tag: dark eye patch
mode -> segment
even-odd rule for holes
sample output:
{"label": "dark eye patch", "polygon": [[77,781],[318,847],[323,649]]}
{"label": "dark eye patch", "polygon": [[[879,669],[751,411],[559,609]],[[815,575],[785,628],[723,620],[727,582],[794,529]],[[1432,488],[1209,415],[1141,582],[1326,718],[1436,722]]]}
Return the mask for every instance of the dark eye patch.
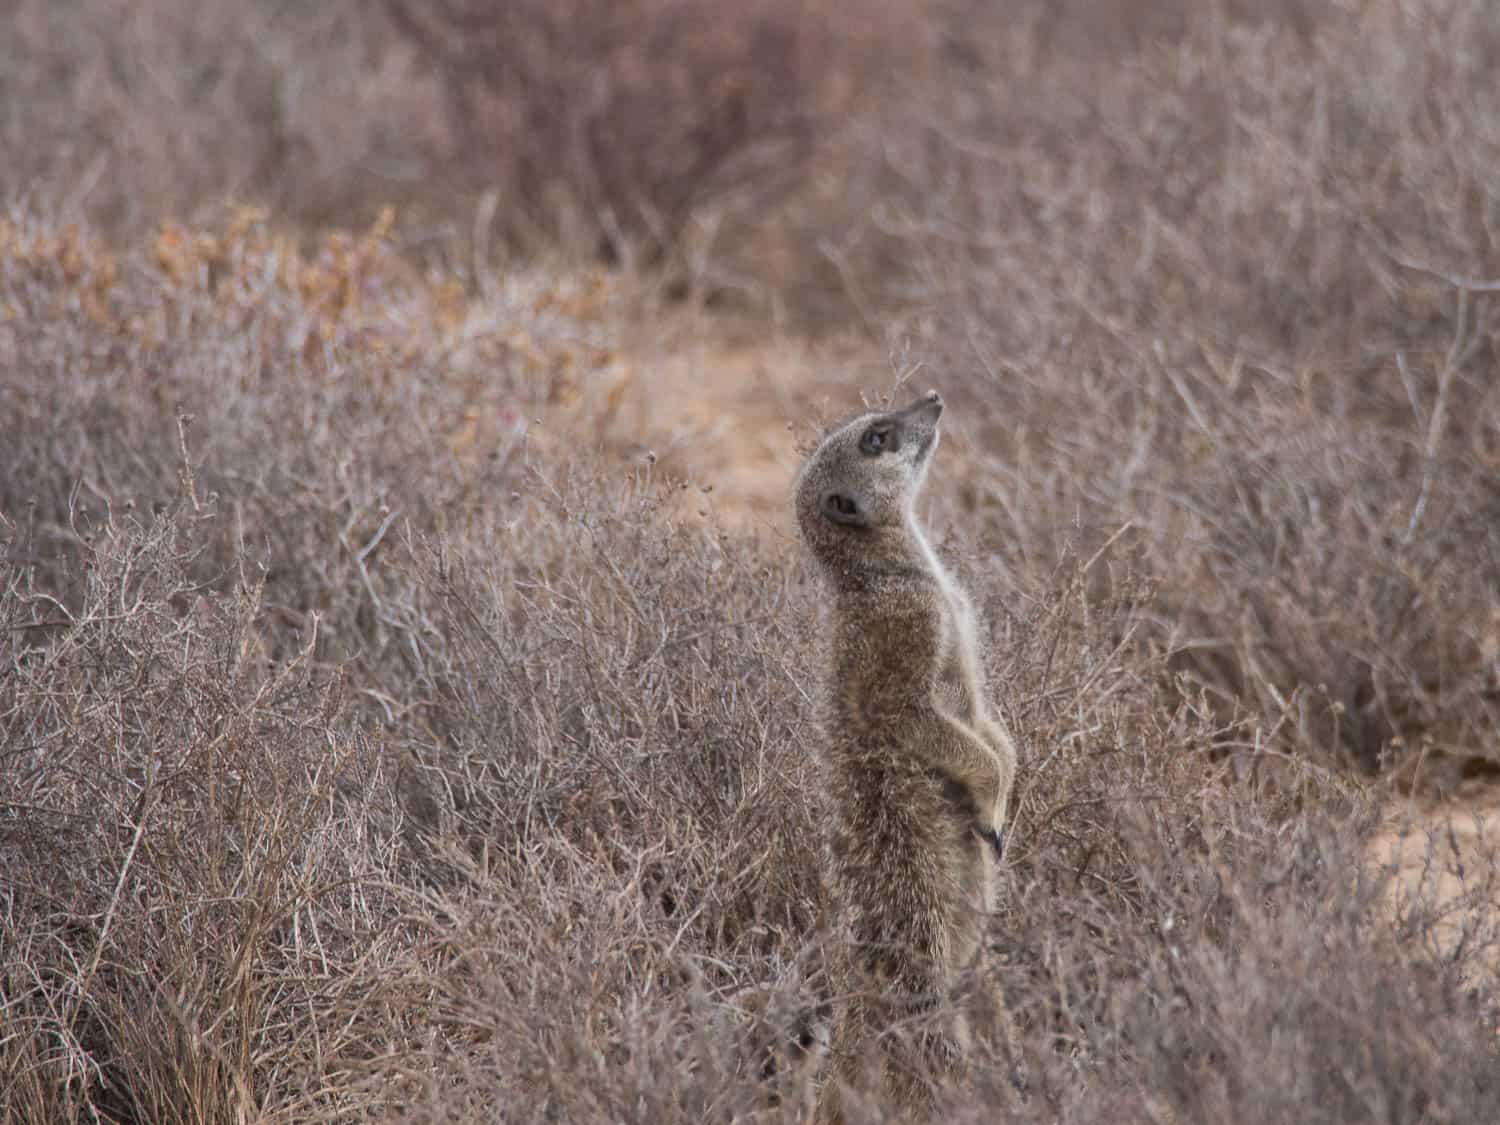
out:
{"label": "dark eye patch", "polygon": [[860,440],[860,449],[862,453],[872,456],[897,451],[900,446],[900,428],[895,422],[887,420],[874,423],[867,428]]}

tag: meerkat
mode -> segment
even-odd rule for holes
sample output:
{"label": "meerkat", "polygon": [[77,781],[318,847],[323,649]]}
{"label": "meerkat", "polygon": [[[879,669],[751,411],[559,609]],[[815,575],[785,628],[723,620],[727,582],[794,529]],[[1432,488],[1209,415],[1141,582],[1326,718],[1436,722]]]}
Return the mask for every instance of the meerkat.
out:
{"label": "meerkat", "polygon": [[1016,756],[1010,737],[987,700],[976,616],[968,597],[939,561],[917,519],[914,506],[939,439],[942,398],[934,391],[896,412],[862,415],[830,433],[810,456],[795,482],[795,511],[800,532],[823,574],[828,612],[820,762],[830,814],[826,845],[829,882],[839,935],[840,996],[835,1006],[830,1064],[819,1096],[817,1119],[829,1125],[847,1120],[862,1097],[915,1118],[932,1111],[934,1082],[958,1074],[968,1042],[967,1024],[946,1001],[963,968],[977,955],[993,898]]}

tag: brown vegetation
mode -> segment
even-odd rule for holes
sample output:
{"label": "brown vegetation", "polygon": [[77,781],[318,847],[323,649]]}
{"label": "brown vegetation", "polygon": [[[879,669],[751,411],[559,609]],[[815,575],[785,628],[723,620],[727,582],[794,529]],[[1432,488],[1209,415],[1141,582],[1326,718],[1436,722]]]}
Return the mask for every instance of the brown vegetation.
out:
{"label": "brown vegetation", "polygon": [[[807,700],[815,585],[770,498],[792,472],[791,440],[907,371],[951,400],[930,519],[993,627],[995,691],[1022,748],[1006,903],[981,966],[1002,993],[954,1121],[1492,1121],[1499,1105],[1495,835],[1477,821],[1393,843],[1385,824],[1405,793],[1494,816],[1500,648],[1500,394],[1495,383],[1500,212],[1500,19],[1480,0],[1314,5],[1010,4],[931,0],[904,27],[804,24],[769,2],[707,27],[683,0],[631,3],[636,21],[592,25],[576,50],[540,6],[405,6],[77,5],[21,2],[0,59],[6,212],[0,219],[0,1115],[34,1122],[300,1120],[793,1121],[808,1075],[797,1040],[825,998]],[[657,338],[723,319],[659,305],[686,265],[691,280],[747,295],[728,379],[750,379],[745,328],[778,336],[765,382],[703,389],[727,419],[673,402],[715,376],[713,336],[694,356]],[[494,266],[501,248],[599,244],[632,267],[662,255],[664,273]],[[553,44],[516,70],[496,21],[454,44],[452,29],[505,11]],[[704,493],[738,448],[756,450],[754,486]],[[450,266],[423,257],[438,216],[456,216]],[[569,96],[592,64],[608,97],[597,118]],[[473,69],[432,63],[468,42]],[[663,103],[658,70],[688,91]]]}

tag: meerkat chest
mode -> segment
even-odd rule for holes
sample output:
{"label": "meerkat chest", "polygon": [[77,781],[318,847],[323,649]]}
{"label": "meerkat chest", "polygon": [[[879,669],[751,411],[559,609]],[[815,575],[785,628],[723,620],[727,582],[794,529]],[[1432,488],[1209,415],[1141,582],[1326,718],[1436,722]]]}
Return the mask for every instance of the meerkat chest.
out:
{"label": "meerkat chest", "polygon": [[933,688],[933,698],[940,711],[971,722],[976,706],[974,692],[966,662],[962,658],[955,632],[945,650]]}
{"label": "meerkat chest", "polygon": [[939,657],[940,679],[946,679],[951,672],[952,666],[956,664],[962,642],[960,623],[953,612],[951,605],[944,601],[938,619],[937,653]]}
{"label": "meerkat chest", "polygon": [[941,612],[938,673],[936,683],[939,702],[947,705],[951,712],[972,719],[984,709],[982,663],[975,619],[967,597],[952,579],[943,574],[943,581],[939,582]]}
{"label": "meerkat chest", "polygon": [[929,550],[927,556],[937,590],[946,649],[973,645],[972,612],[968,599],[960,585]]}

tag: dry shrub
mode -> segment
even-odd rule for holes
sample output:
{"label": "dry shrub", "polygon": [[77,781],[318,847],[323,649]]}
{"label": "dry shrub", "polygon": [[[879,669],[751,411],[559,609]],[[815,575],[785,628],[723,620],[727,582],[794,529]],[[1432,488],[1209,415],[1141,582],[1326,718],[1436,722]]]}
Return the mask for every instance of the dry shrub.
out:
{"label": "dry shrub", "polygon": [[[614,466],[527,418],[612,395],[608,282],[486,276],[485,305],[395,259],[384,227],[295,244],[243,211],[217,229],[166,225],[129,253],[18,208],[0,226],[0,1106],[20,1120],[795,1120],[809,1077],[801,1052],[825,996],[807,701],[818,593],[792,542],[681,522],[657,468]],[[1474,773],[1494,740],[1495,414],[1492,294],[1464,278],[1493,276],[1484,8],[1450,5],[1333,7],[1289,31],[1226,6],[1141,34],[1077,46],[1062,13],[953,6],[970,34],[931,42],[953,53],[939,113],[917,96],[844,187],[882,207],[825,228],[843,282],[954,400],[933,490],[933,518],[991,622],[995,691],[1023,748],[1006,906],[961,998],[981,1009],[974,1089],[956,1093],[955,1121],[1491,1121],[1497,1114],[1496,857],[1468,852],[1455,891],[1400,893],[1364,853],[1380,797],[1342,764],[1423,766],[1423,737]]]}
{"label": "dry shrub", "polygon": [[[121,262],[76,227],[58,229],[21,212],[0,223],[0,350],[11,392],[0,405],[0,421],[9,436],[0,504],[18,523],[26,561],[48,568],[75,555],[101,522],[130,511],[153,513],[168,507],[180,487],[185,455],[202,500],[218,497],[232,518],[214,524],[220,539],[200,565],[205,576],[223,573],[246,548],[267,563],[267,598],[273,611],[299,626],[311,612],[325,615],[319,643],[341,653],[386,632],[378,578],[369,568],[382,543],[406,525],[434,529],[507,503],[509,477],[532,451],[553,441],[530,422],[543,405],[576,396],[604,371],[609,358],[608,296],[553,276],[515,277],[494,292],[482,315],[471,315],[460,285],[416,277],[386,246],[387,219],[361,235],[331,232],[310,252],[269,231],[255,212],[240,211],[217,232],[162,226],[144,252]],[[424,465],[420,487],[403,487],[404,465]],[[362,606],[344,597],[351,577],[365,594]],[[359,455],[328,459],[330,448],[357,450]]]}
{"label": "dry shrub", "polygon": [[8,1109],[28,1120],[206,1121],[240,1119],[322,1090],[322,1056],[374,1049],[354,1009],[334,1017],[350,978],[380,973],[384,938],[376,927],[394,914],[379,872],[396,824],[390,786],[367,734],[337,718],[348,708],[340,682],[312,664],[314,631],[292,657],[269,667],[264,655],[262,586],[248,567],[214,589],[187,577],[208,513],[184,510],[155,519],[123,521],[87,548],[83,596],[72,611],[34,584],[27,568],[11,566],[3,594],[5,774],[5,1041],[0,1066]]}
{"label": "dry shrub", "polygon": [[[440,315],[444,293],[382,266],[378,231],[308,260],[248,222],[219,235],[168,228],[145,253],[108,259],[91,238],[13,215],[6,229],[0,275],[5,306],[25,310],[4,324],[4,538],[4,845],[7,985],[0,1085],[29,1118],[68,1120],[96,1111],[131,1120],[209,1120],[262,1113],[299,1120],[402,1105],[437,1060],[447,1106],[470,1058],[485,1059],[482,1097],[535,1108],[558,1096],[618,1098],[546,1063],[555,1054],[591,1068],[600,1042],[628,1033],[639,1010],[673,1036],[639,1045],[648,1060],[681,1046],[701,1016],[721,1028],[710,1047],[741,1101],[766,1097],[761,1072],[802,1007],[815,874],[798,844],[811,834],[788,633],[801,618],[766,567],[747,566],[725,537],[673,527],[656,487],[572,468],[542,435],[520,441],[507,421],[548,396],[536,349],[570,350],[589,321],[588,296],[541,289],[514,298],[532,346],[517,350],[508,318],[452,326]],[[757,970],[780,959],[786,989],[768,988]],[[496,1005],[476,1023],[476,997]]]}
{"label": "dry shrub", "polygon": [[[364,241],[365,297],[333,315],[313,261],[281,276],[274,239],[179,232],[204,268],[165,269],[160,245],[118,258],[102,291],[93,280],[94,241],[13,215],[0,299],[33,310],[0,333],[6,430],[0,606],[0,967],[0,1095],[27,1121],[405,1118],[412,1120],[794,1120],[805,1097],[819,1007],[827,1001],[806,695],[818,593],[790,545],[683,521],[648,465],[623,473],[537,437],[499,458],[456,456],[445,440],[470,395],[495,414],[533,393],[503,317],[455,328],[432,311],[444,288],[382,270],[376,242]],[[958,528],[947,548],[988,603],[998,694],[1025,749],[1007,908],[963,995],[981,1006],[974,1092],[960,1095],[956,1118],[1346,1120],[1363,1112],[1481,1121],[1495,1098],[1492,978],[1494,863],[1475,861],[1456,918],[1419,890],[1390,920],[1385,878],[1361,858],[1372,805],[1337,776],[1306,762],[1238,779],[1221,749],[1265,739],[1264,721],[1249,712],[1227,725],[1207,695],[1177,682],[1155,625],[1165,600],[1124,538],[1025,572],[959,519],[964,497],[938,484],[938,523]],[[979,456],[952,442],[939,482],[978,472]],[[541,334],[556,299],[530,296],[522,306]],[[402,349],[373,343],[390,323],[407,327]],[[82,297],[93,292],[114,312],[100,323]],[[254,300],[237,298],[244,277],[264,279]],[[135,320],[164,330],[137,340]]]}
{"label": "dry shrub", "polygon": [[[429,4],[344,0],[311,8],[270,2],[159,0],[134,7],[90,0],[63,10],[43,0],[22,0],[0,49],[0,139],[10,155],[0,173],[0,204],[24,194],[42,211],[132,236],[168,218],[202,219],[227,200],[252,202],[308,230],[366,222],[386,203],[425,217],[405,233],[416,250],[453,252],[482,271],[495,254],[557,252],[671,265],[674,277],[735,273],[749,286],[744,246],[762,240],[788,252],[788,240],[765,231],[769,214],[823,178],[829,142],[883,84],[893,49],[913,43],[909,19],[866,3],[835,16],[789,0],[760,0],[728,8],[701,0],[578,0],[562,3],[450,0]],[[811,245],[793,253],[793,269],[806,264]]]}
{"label": "dry shrub", "polygon": [[250,199],[310,224],[346,225],[371,219],[380,205],[411,198],[444,143],[441,100],[437,87],[414,72],[410,53],[394,49],[367,5],[342,0],[313,8],[264,2],[207,4],[162,0],[132,6],[92,0],[62,7],[40,0],[12,3],[0,49],[0,102],[8,108],[0,132],[8,156],[0,176],[0,194],[30,194],[39,209],[113,230],[137,233],[171,216],[198,215],[230,198]]}
{"label": "dry shrub", "polygon": [[447,0],[436,4],[386,0],[396,27],[421,49],[446,89],[453,128],[469,151],[463,170],[499,197],[495,218],[506,242],[527,246],[563,242],[598,248],[610,259],[636,252],[649,261],[684,248],[684,240],[733,243],[791,192],[799,191],[831,133],[873,82],[876,41],[894,21],[869,4],[837,16],[778,0],[758,0],[728,8],[701,0],[585,0],[496,4],[483,0]]}

